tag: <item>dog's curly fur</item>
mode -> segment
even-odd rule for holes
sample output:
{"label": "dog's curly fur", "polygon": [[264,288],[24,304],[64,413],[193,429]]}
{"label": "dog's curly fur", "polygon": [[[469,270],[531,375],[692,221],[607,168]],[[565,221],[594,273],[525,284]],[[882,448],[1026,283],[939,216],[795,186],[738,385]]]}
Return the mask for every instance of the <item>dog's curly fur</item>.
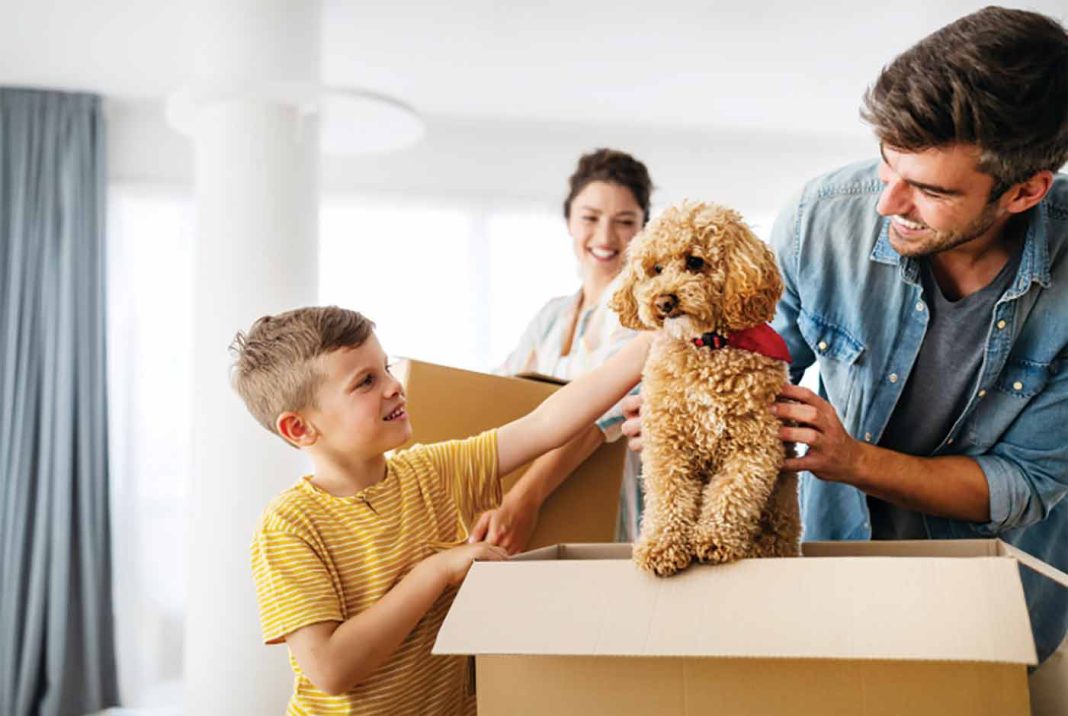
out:
{"label": "dog's curly fur", "polygon": [[628,252],[627,263],[611,305],[627,328],[659,330],[643,372],[643,467],[645,511],[634,558],[638,565],[663,577],[684,568],[694,559],[722,563],[746,557],[798,555],[800,532],[796,474],[780,471],[786,451],[778,435],[780,423],[769,410],[787,379],[785,363],[760,354],[729,347],[713,350],[696,346],[692,339],[708,331],[725,335],[770,322],[783,287],[772,251],[752,234],[736,211],[712,204],[686,202],[668,209],[635,238]]}

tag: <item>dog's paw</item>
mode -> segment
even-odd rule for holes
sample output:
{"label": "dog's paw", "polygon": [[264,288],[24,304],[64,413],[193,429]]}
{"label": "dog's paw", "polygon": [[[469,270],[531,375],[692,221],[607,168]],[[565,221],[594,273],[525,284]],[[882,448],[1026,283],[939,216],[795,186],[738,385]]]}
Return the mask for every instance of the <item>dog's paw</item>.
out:
{"label": "dog's paw", "polygon": [[659,576],[670,576],[687,567],[691,561],[691,551],[688,545],[670,540],[644,540],[636,544],[634,550],[634,562],[642,569],[653,573]]}
{"label": "dog's paw", "polygon": [[747,556],[748,550],[748,545],[733,545],[728,542],[723,542],[712,540],[705,540],[698,545],[695,551],[697,559],[704,563],[723,564],[739,560]]}

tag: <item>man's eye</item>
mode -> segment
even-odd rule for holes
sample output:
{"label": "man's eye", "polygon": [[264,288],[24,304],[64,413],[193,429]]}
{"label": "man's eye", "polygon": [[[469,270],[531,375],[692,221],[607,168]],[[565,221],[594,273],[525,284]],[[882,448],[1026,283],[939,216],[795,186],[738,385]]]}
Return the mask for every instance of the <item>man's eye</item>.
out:
{"label": "man's eye", "polygon": [[704,267],[705,263],[703,259],[697,256],[688,256],[686,259],[686,268],[690,271],[700,271]]}

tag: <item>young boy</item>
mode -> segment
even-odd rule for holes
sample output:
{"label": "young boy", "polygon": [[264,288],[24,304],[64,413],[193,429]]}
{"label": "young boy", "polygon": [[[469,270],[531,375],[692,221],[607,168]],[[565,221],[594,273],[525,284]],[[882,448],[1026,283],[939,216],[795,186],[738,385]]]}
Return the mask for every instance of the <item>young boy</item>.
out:
{"label": "young boy", "polygon": [[486,543],[466,544],[466,523],[501,500],[500,476],[561,445],[589,425],[638,382],[651,334],[638,336],[602,366],[556,392],[529,415],[475,437],[406,449],[388,458],[384,455],[411,437],[402,386],[392,375],[370,321],[353,311],[330,307],[300,309],[262,318],[235,339],[234,385],[256,420],[308,455],[316,470],[274,499],[263,514],[250,551],[265,642],[287,643],[297,680],[287,713],[474,714],[476,702],[468,691],[467,658],[431,656],[433,642],[454,596],[473,560],[504,560],[506,551]]}

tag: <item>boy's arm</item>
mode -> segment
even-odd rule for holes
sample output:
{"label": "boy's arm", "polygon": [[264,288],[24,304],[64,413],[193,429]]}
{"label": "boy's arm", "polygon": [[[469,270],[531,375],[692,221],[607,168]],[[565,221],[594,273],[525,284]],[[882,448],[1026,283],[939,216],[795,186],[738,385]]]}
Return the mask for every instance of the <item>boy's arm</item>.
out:
{"label": "boy's arm", "polygon": [[598,368],[571,382],[550,396],[532,412],[500,428],[497,433],[498,451],[498,475],[505,475],[534,458],[569,441],[616,403],[640,380],[641,372],[654,334],[648,332],[640,334]]}
{"label": "boy's arm", "polygon": [[546,500],[564,480],[590,457],[605,441],[605,434],[595,425],[591,425],[563,446],[547,453],[535,460],[529,468],[504,497],[500,507],[484,512],[471,531],[470,542],[485,541],[504,547],[511,555],[523,550],[534,531],[540,509]]}
{"label": "boy's arm", "polygon": [[482,543],[462,546],[439,553],[420,562],[384,596],[369,608],[343,622],[322,622],[300,628],[286,636],[286,642],[302,670],[316,687],[329,694],[342,694],[360,683],[388,660],[448,586],[459,585],[474,560],[501,560],[507,556],[503,549]]}

